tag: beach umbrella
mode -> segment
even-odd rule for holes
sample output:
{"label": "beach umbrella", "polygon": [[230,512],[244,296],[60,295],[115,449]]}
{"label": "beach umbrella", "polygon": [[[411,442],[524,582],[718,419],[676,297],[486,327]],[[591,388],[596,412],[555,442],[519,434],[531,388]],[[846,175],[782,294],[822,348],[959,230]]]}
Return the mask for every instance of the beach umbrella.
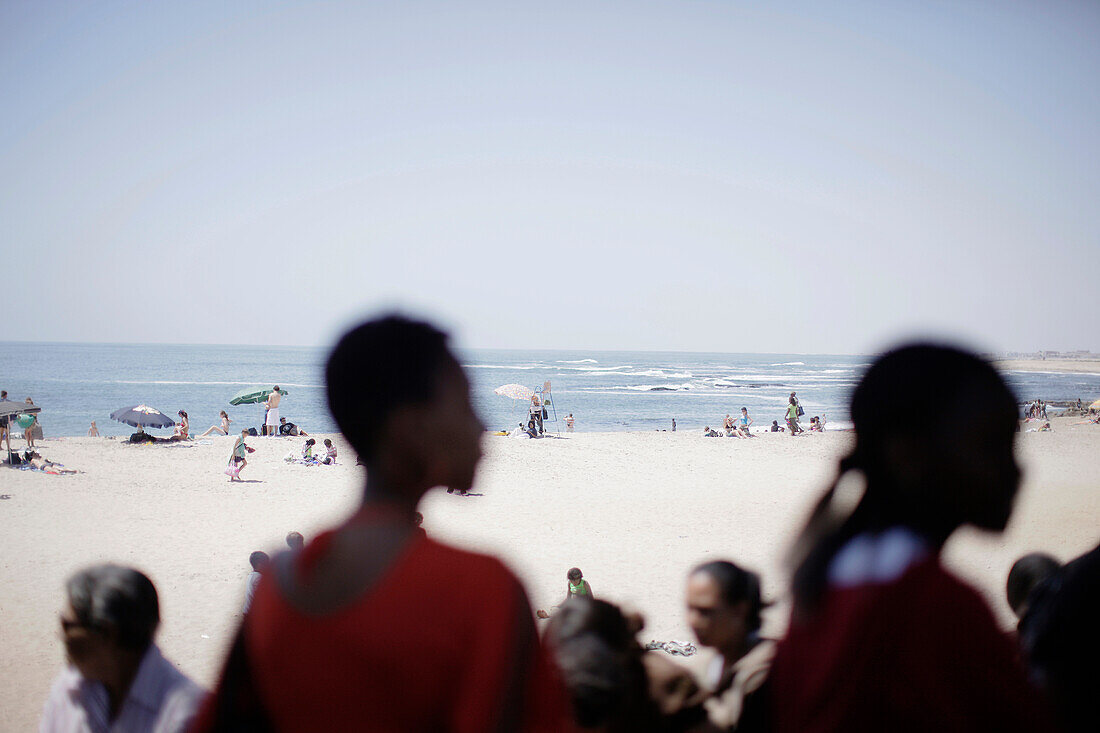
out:
{"label": "beach umbrella", "polygon": [[[266,387],[249,387],[241,390],[230,400],[229,404],[235,406],[243,404],[252,404],[264,402],[274,389],[274,385]],[[288,391],[280,388],[279,393],[282,395],[287,395]]]}
{"label": "beach umbrella", "polygon": [[175,425],[175,421],[165,415],[157,409],[144,404],[140,404],[131,407],[121,408],[111,413],[110,418],[134,427],[168,428]]}
{"label": "beach umbrella", "polygon": [[522,385],[513,383],[501,386],[494,390],[495,394],[508,397],[514,400],[523,399],[528,401],[535,392]]}
{"label": "beach umbrella", "polygon": [[1095,400],[1089,407],[1090,410],[1100,410],[1100,400]]}
{"label": "beach umbrella", "polygon": [[[33,424],[33,414],[41,411],[40,406],[14,401],[6,400],[0,402],[0,422],[6,422],[10,428],[12,421],[21,427],[26,428]],[[10,429],[6,433],[9,465],[11,462]]]}

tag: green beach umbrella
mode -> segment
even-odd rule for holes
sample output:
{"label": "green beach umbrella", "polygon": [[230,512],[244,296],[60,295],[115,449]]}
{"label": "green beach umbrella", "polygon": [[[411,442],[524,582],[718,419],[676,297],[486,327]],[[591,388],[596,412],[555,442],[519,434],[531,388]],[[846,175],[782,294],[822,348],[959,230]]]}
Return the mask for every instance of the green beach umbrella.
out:
{"label": "green beach umbrella", "polygon": [[[273,391],[273,386],[268,387],[252,387],[246,388],[237,393],[229,402],[230,405],[253,404],[265,401],[270,393]],[[288,391],[280,388],[279,393],[282,395],[287,395]]]}

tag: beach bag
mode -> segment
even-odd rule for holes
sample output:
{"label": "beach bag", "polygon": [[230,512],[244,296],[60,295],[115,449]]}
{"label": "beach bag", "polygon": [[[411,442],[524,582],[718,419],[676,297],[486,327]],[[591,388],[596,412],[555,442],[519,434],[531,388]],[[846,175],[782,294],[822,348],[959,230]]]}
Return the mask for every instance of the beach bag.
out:
{"label": "beach bag", "polygon": [[233,478],[238,478],[240,469],[239,464],[234,463],[230,463],[225,470],[225,474]]}
{"label": "beach bag", "polygon": [[543,407],[541,412],[543,420],[548,419],[548,413],[547,408]]}
{"label": "beach bag", "polygon": [[252,437],[257,437],[258,435],[257,429],[253,427],[248,429],[248,435]]}
{"label": "beach bag", "polygon": [[805,413],[801,405],[802,404],[798,404],[797,409],[797,416],[802,417]]}

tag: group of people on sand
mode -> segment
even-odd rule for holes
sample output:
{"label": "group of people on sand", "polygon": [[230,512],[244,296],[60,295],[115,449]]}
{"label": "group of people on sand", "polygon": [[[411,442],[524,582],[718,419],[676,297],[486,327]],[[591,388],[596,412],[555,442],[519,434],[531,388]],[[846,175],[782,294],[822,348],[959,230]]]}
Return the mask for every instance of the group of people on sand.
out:
{"label": "group of people on sand", "polygon": [[[13,424],[23,428],[23,435],[27,449],[34,449],[36,437],[42,433],[37,414],[33,413],[25,413],[17,416],[9,415],[0,418],[0,441],[6,441],[10,440]],[[7,390],[0,390],[0,402],[9,401]],[[23,403],[30,407],[35,407],[32,397],[26,397]]]}
{"label": "group of people on sand", "polygon": [[[791,618],[782,639],[763,639],[761,579],[731,561],[708,562],[688,573],[685,606],[698,641],[716,652],[703,680],[637,643],[641,620],[596,597],[578,569],[568,573],[569,591],[541,640],[522,585],[499,559],[439,543],[419,532],[414,509],[432,487],[471,488],[480,457],[483,426],[472,408],[467,380],[441,330],[394,315],[361,324],[343,336],[330,354],[325,370],[329,407],[338,426],[366,467],[361,503],[352,515],[299,549],[270,559],[272,571],[261,573],[211,694],[205,695],[163,658],[153,640],[159,616],[155,589],[143,574],[128,568],[91,568],[70,579],[60,626],[72,668],[62,673],[49,696],[41,730],[71,730],[79,716],[96,716],[97,729],[142,730],[376,730],[643,731],[1052,730],[1096,730],[1100,722],[1095,702],[1099,549],[1037,581],[1027,595],[1016,647],[999,629],[982,596],[940,563],[941,548],[960,526],[1002,532],[1010,517],[1021,474],[1012,453],[1017,407],[1002,379],[985,360],[953,348],[919,343],[879,356],[856,387],[850,407],[856,438],[792,548]],[[837,496],[842,476],[861,474],[861,497]],[[424,439],[426,424],[446,426],[447,440]],[[936,412],[909,411],[911,404],[938,404]]]}

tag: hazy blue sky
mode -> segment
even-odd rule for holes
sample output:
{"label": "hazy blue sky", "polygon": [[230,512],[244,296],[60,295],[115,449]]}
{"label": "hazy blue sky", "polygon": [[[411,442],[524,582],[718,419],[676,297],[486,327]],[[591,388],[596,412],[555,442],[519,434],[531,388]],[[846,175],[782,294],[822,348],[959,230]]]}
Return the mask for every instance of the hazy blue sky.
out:
{"label": "hazy blue sky", "polygon": [[0,243],[6,284],[26,275],[29,284],[7,289],[0,339],[311,344],[327,342],[349,319],[387,304],[441,317],[465,346],[859,353],[914,332],[945,332],[994,350],[1100,348],[1100,3],[1092,2],[580,2],[8,2],[0,4]]}

